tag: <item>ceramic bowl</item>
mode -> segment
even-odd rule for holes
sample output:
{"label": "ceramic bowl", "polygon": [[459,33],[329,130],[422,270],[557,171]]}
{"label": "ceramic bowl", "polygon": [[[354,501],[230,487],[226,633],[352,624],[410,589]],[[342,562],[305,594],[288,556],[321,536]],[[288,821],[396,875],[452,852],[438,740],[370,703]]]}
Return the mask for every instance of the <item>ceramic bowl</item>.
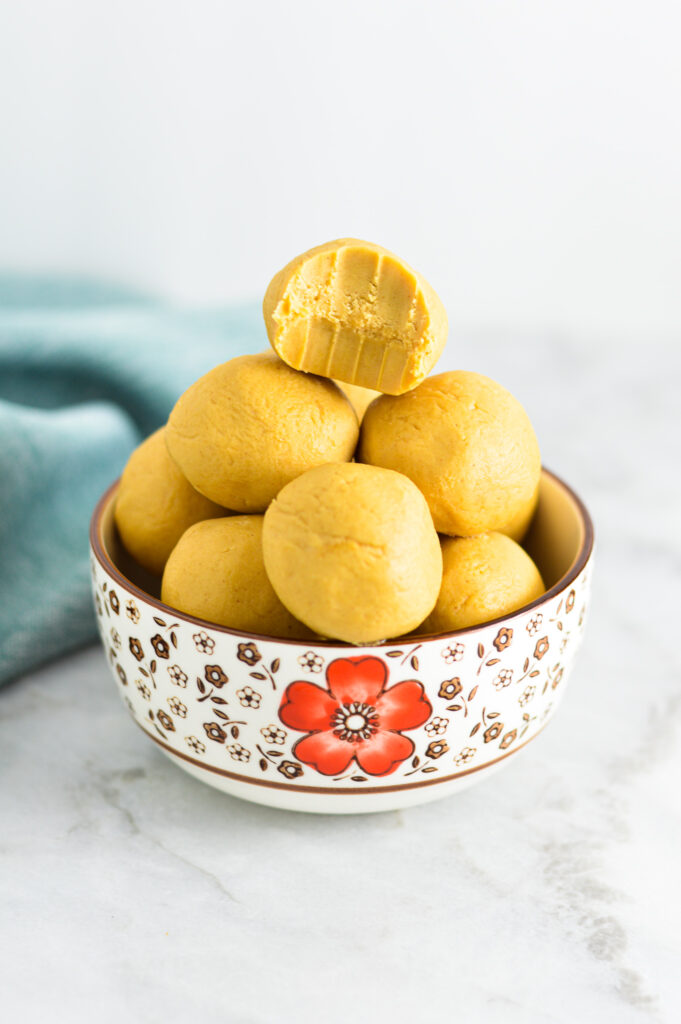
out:
{"label": "ceramic bowl", "polygon": [[94,513],[91,526],[92,579],[98,626],[118,690],[136,724],[175,763],[199,779],[234,796],[280,808],[323,813],[353,813],[401,808],[447,796],[493,773],[523,749],[547,725],[561,699],[585,624],[593,546],[593,527],[584,505],[565,483],[548,471],[543,471],[538,507],[525,544],[541,570],[549,590],[539,599],[515,613],[477,627],[435,636],[415,636],[361,648],[338,642],[289,641],[257,634],[242,634],[178,612],[158,600],[159,582],[131,561],[121,546],[112,517],[117,484],[105,492]]}

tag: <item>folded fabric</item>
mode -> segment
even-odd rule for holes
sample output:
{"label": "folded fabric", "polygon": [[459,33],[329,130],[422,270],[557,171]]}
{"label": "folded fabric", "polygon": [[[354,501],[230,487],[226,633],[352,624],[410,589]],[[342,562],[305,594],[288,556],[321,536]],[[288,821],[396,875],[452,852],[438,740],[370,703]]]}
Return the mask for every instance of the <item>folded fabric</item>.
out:
{"label": "folded fabric", "polygon": [[47,660],[94,639],[96,631],[89,590],[88,527],[93,507],[103,491],[120,473],[132,448],[164,422],[178,395],[206,370],[240,353],[256,351],[267,346],[259,310],[251,306],[220,312],[186,312],[97,282],[0,276],[0,684]]}

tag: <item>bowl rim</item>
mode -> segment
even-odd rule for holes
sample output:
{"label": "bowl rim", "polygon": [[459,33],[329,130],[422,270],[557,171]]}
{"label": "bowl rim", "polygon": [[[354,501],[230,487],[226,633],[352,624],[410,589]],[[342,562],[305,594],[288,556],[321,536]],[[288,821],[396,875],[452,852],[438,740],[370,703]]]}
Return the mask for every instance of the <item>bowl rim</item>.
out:
{"label": "bowl rim", "polygon": [[[256,640],[291,645],[355,649],[366,647],[379,650],[386,647],[393,647],[400,638],[391,638],[377,643],[355,645],[339,640],[282,638],[266,634],[233,629],[181,612],[149,594],[125,576],[112,561],[105,547],[102,535],[102,521],[104,512],[120,482],[120,476],[107,488],[98,501],[92,514],[89,533],[90,545],[95,557],[102,567],[113,579],[140,599],[165,613],[201,627],[239,638],[247,637]],[[583,570],[591,556],[594,544],[594,529],[591,517],[583,502],[573,489],[556,474],[542,466],[542,471],[563,489],[575,504],[584,528],[584,534],[580,548],[570,567],[555,584],[532,602],[506,614],[479,624],[443,633],[419,634],[419,641],[458,639],[479,632],[482,628],[492,627],[543,605],[570,586]]]}

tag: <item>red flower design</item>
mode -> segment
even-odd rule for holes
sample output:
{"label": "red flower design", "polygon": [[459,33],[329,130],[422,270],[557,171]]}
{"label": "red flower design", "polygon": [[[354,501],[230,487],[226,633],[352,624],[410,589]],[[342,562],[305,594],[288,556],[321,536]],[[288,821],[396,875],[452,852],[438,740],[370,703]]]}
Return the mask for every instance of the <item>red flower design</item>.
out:
{"label": "red flower design", "polygon": [[296,742],[292,752],[299,760],[327,776],[342,774],[354,760],[370,776],[388,775],[413,753],[414,743],[400,732],[416,728],[427,721],[433,711],[421,684],[415,680],[402,681],[386,690],[388,671],[384,662],[376,657],[338,658],[329,664],[326,671],[327,689],[307,681],[295,681],[286,688],[279,711],[280,720],[290,728],[309,733]]}

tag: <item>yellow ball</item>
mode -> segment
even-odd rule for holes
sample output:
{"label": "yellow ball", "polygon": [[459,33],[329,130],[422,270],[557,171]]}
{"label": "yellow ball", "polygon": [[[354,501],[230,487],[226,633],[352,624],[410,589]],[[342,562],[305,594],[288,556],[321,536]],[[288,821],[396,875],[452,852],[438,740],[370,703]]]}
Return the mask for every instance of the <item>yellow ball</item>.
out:
{"label": "yellow ball", "polygon": [[278,637],[307,638],[310,632],[288,612],[275,593],[265,572],[262,553],[263,516],[245,515],[201,522],[188,529],[176,546],[167,562],[163,577],[161,594],[163,602],[182,612],[238,631],[261,633]]}
{"label": "yellow ball", "polygon": [[413,630],[433,608],[441,583],[442,559],[439,541],[426,503],[419,491],[406,477],[388,470],[356,464],[341,464],[314,468],[285,487],[265,514],[263,546],[266,571],[277,594],[294,615],[320,635],[358,644],[374,642]]}
{"label": "yellow ball", "polygon": [[316,247],[291,260],[271,281],[264,298],[263,311],[268,336],[273,349],[292,367],[391,394],[400,394],[416,386],[431,371],[445,344],[448,327],[444,305],[426,280],[399,258],[379,245],[346,237]]}
{"label": "yellow ball", "polygon": [[227,514],[227,510],[209,500],[195,490],[174,463],[167,452],[164,435],[165,431],[161,428],[144,441],[131,455],[121,477],[114,512],[115,521],[124,546],[138,563],[153,573],[160,575],[173,548],[184,532],[196,522]]}
{"label": "yellow ball", "polygon": [[399,397],[382,396],[369,406],[362,423],[358,460],[402,472],[418,486],[427,500],[438,532],[455,536],[471,536],[490,531],[512,534],[517,539],[521,539],[535,509],[541,466],[540,452],[533,427],[522,405],[502,386],[481,374],[457,370],[430,377],[415,390]]}
{"label": "yellow ball", "polygon": [[419,629],[419,633],[440,633],[474,626],[508,614],[532,602],[544,593],[544,584],[535,563],[518,544],[505,535],[493,532],[469,538],[447,538],[442,541],[443,573],[441,589],[434,609]]}
{"label": "yellow ball", "polygon": [[170,415],[165,438],[172,458],[197,490],[214,501],[239,512],[263,512],[282,487],[313,466],[352,459],[358,436],[358,420],[347,398],[332,381],[294,371],[272,353],[242,356],[220,365],[201,378],[182,395]]}

